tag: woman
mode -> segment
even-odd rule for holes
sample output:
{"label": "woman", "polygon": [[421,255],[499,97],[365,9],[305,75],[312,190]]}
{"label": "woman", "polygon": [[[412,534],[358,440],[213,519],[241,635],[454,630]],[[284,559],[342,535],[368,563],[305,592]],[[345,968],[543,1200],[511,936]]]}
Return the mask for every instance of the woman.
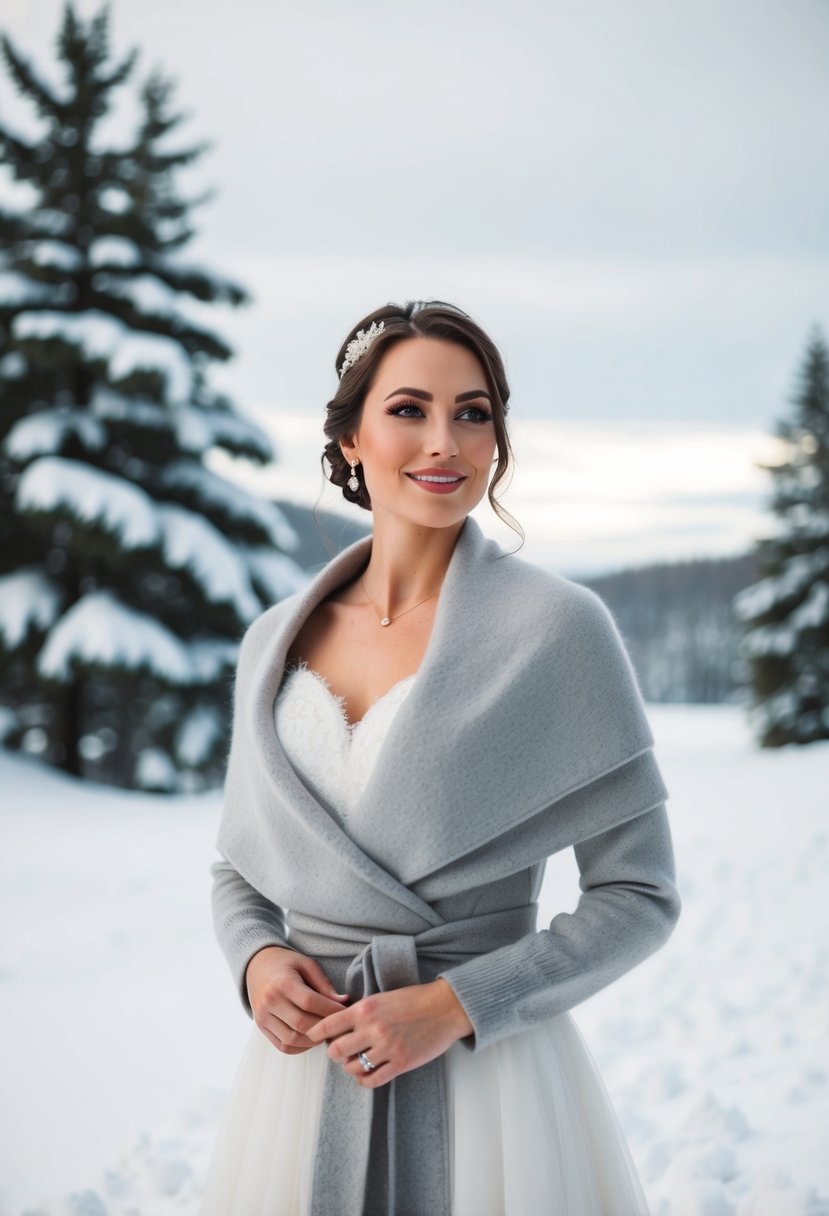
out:
{"label": "woman", "polygon": [[[498,349],[471,318],[448,303],[383,307],[360,322],[338,353],[339,389],[327,408],[325,456],[345,498],[372,512],[373,532],[332,559],[306,588],[264,612],[244,634],[237,667],[233,730],[213,878],[214,924],[252,1028],[211,1159],[201,1216],[639,1216],[648,1206],[603,1081],[568,1011],[662,946],[681,910],[661,776],[636,679],[610,613],[590,589],[519,559],[486,538],[470,514],[508,468],[507,381]],[[577,909],[536,930],[537,901],[547,856],[569,845],[576,851],[582,893]]]}

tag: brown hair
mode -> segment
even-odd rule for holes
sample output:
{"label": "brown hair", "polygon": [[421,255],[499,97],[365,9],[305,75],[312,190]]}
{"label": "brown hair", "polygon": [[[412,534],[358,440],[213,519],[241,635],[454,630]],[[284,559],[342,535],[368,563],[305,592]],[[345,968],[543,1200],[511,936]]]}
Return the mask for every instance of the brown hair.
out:
{"label": "brown hair", "polygon": [[[492,509],[507,523],[514,518],[503,510],[494,496],[495,489],[509,468],[513,454],[506,426],[510,393],[502,358],[493,341],[469,315],[455,306],[438,300],[408,302],[403,306],[390,303],[376,310],[357,322],[341,345],[335,363],[337,374],[346,356],[346,348],[359,330],[366,330],[375,322],[383,321],[384,328],[358,360],[344,372],[335,396],[327,403],[324,433],[328,439],[321,458],[324,475],[335,485],[341,486],[345,499],[367,510],[371,509],[370,497],[363,481],[356,492],[346,485],[352,471],[340,447],[340,439],[354,434],[358,427],[365,399],[373,381],[376,370],[386,351],[396,343],[417,336],[437,338],[454,342],[470,350],[481,361],[491,396],[498,455],[497,465],[487,492]],[[329,475],[325,470],[326,459],[331,470]]]}

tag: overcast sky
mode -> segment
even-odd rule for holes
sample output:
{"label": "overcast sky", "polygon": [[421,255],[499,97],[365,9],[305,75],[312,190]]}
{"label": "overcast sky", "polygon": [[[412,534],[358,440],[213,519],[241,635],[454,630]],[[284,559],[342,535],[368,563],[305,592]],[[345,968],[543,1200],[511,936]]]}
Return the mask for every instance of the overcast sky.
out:
{"label": "overcast sky", "polygon": [[[212,318],[238,352],[214,379],[273,430],[281,463],[257,482],[269,491],[332,507],[343,501],[319,474],[324,406],[336,389],[335,355],[355,321],[384,302],[434,296],[460,304],[487,328],[504,353],[512,389],[510,425],[518,466],[503,501],[527,531],[526,556],[576,573],[645,560],[742,551],[766,525],[767,479],[751,462],[769,455],[768,434],[794,389],[805,344],[815,325],[829,338],[829,173],[825,145],[829,92],[829,2],[825,0],[517,0],[503,4],[284,3],[279,0],[111,0],[111,44],[118,60],[134,45],[142,50],[132,81],[120,93],[119,119],[102,128],[115,139],[129,129],[135,88],[155,65],[177,78],[176,104],[191,115],[169,144],[215,141],[196,168],[180,172],[180,188],[191,196],[213,184],[218,197],[193,213],[200,232],[189,255],[242,282],[255,297],[252,306]],[[56,0],[1,0],[0,27],[55,81],[53,44],[63,6]],[[0,104],[6,122],[32,135],[38,125],[0,69]],[[518,541],[485,508],[475,514],[510,549]],[[75,9],[86,19],[102,6],[82,0]]]}

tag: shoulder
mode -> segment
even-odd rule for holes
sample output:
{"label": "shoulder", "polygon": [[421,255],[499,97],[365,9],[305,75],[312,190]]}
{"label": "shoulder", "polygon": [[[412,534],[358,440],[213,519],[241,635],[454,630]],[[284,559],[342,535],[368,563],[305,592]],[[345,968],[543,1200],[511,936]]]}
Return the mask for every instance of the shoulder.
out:
{"label": "shoulder", "polygon": [[603,690],[626,688],[628,699],[638,682],[623,636],[606,602],[592,589],[555,571],[548,570],[513,555],[492,563],[493,576],[489,583],[493,593],[487,607],[487,618],[499,622],[497,633],[500,648],[508,655],[514,671],[521,670],[532,684],[543,672],[546,680],[557,686],[566,685],[572,695],[578,695],[577,688],[601,698]]}
{"label": "shoulder", "polygon": [[618,634],[616,623],[605,601],[592,589],[558,572],[544,568],[516,555],[508,555],[491,563],[498,597],[501,601],[510,605],[511,610],[518,611],[525,621],[532,619],[540,625],[590,634]]}

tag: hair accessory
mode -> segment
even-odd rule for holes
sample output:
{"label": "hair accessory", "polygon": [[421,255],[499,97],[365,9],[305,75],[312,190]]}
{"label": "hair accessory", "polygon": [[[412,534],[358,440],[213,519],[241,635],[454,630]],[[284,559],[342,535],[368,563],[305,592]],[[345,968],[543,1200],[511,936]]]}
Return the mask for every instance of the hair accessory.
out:
{"label": "hair accessory", "polygon": [[358,329],[356,337],[347,345],[345,358],[339,372],[340,380],[348,368],[354,365],[369,348],[375,339],[384,328],[384,321],[372,322],[368,330]]}

